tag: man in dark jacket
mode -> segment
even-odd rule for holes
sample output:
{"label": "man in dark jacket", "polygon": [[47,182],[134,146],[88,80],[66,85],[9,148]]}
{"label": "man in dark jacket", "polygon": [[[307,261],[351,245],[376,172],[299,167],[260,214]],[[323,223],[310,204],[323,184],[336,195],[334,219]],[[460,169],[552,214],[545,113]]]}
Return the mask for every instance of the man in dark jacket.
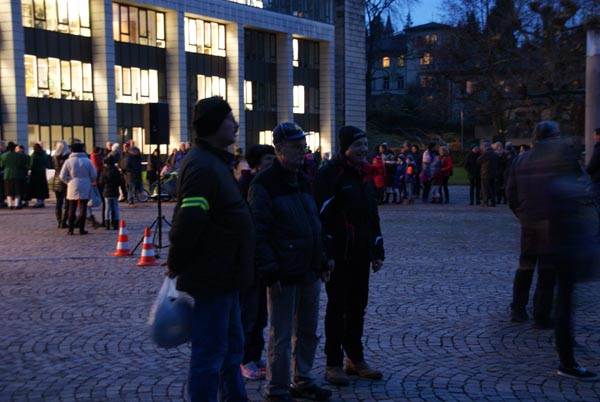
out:
{"label": "man in dark jacket", "polygon": [[[326,401],[331,395],[331,391],[318,387],[310,373],[319,339],[317,334],[320,286],[319,277],[323,261],[323,252],[320,223],[317,209],[307,177],[300,169],[304,161],[306,148],[305,132],[295,123],[281,123],[273,130],[273,140],[277,157],[272,166],[260,172],[251,183],[248,198],[257,231],[256,268],[267,286],[267,305],[270,321],[270,327],[267,350],[267,382],[265,386],[265,402],[290,402],[294,400],[289,395]],[[293,377],[289,376],[293,353]],[[292,337],[295,341],[292,352]]]}
{"label": "man in dark jacket", "polygon": [[135,146],[134,142],[130,140],[123,145],[123,155],[121,161],[121,168],[125,175],[127,188],[127,194],[128,202],[130,207],[135,207],[135,200],[136,192],[141,191],[142,187],[142,179],[141,175],[142,169],[142,158],[140,149]]}
{"label": "man in dark jacket", "polygon": [[[572,297],[576,274],[582,267],[578,256],[584,249],[583,224],[578,223],[579,207],[569,199],[581,173],[576,154],[566,141],[560,138],[559,125],[553,121],[542,121],[536,125],[533,131],[533,147],[517,159],[512,166],[507,185],[509,206],[518,217],[522,225],[521,257],[514,284],[514,294],[512,307],[513,317],[526,319],[525,307],[536,260],[538,264],[538,283],[534,300],[534,314],[536,321],[546,327],[551,327],[550,313],[555,274],[557,278],[558,292],[556,300],[556,320],[555,329],[556,347],[560,358],[559,375],[586,381],[598,380],[598,376],[578,365],[573,355],[572,314]],[[518,317],[513,313],[520,310]]]}
{"label": "man in dark jacket", "polygon": [[480,205],[480,186],[481,182],[480,175],[480,167],[477,163],[477,159],[478,159],[480,155],[480,151],[477,145],[473,144],[470,151],[465,158],[463,165],[467,173],[469,184],[470,205]]}
{"label": "man in dark jacket", "polygon": [[228,146],[235,142],[236,133],[239,126],[233,116],[229,105],[220,96],[199,100],[194,108],[193,123],[195,134],[195,144],[182,162],[177,185],[178,199],[169,236],[168,275],[177,277],[177,289],[191,294],[194,298],[192,325],[192,347],[188,391],[192,401],[216,401],[218,392],[224,400],[247,401],[247,396],[239,367],[243,356],[243,340],[238,291],[252,284],[253,274],[255,237],[250,211],[238,188],[230,168],[234,156],[227,151]]}
{"label": "man in dark jacket", "polygon": [[481,197],[482,201],[481,206],[485,207],[489,206],[496,207],[495,186],[495,178],[497,174],[498,156],[491,148],[491,143],[488,141],[484,141],[481,145],[481,155],[477,158],[477,163],[480,167],[481,191]]}
{"label": "man in dark jacket", "polygon": [[[600,191],[600,128],[596,128],[593,134],[595,143],[594,150],[587,167],[587,172],[591,178],[592,185],[595,191]],[[600,208],[597,208],[598,215],[598,219],[600,222]],[[600,225],[597,232],[600,237]]]}
{"label": "man in dark jacket", "polygon": [[[374,167],[367,162],[368,144],[365,132],[354,126],[345,126],[340,129],[339,134],[340,152],[329,164],[319,170],[316,180],[316,197],[326,242],[328,265],[335,268],[326,287],[328,301],[325,319],[325,353],[327,357],[326,380],[336,385],[349,385],[349,380],[347,374],[375,380],[382,378],[382,372],[371,368],[365,361],[362,342],[364,318],[368,297],[370,266],[375,273],[381,268],[384,258],[383,241],[380,228],[375,185],[373,181]],[[347,355],[345,371],[342,371],[344,351]]]}

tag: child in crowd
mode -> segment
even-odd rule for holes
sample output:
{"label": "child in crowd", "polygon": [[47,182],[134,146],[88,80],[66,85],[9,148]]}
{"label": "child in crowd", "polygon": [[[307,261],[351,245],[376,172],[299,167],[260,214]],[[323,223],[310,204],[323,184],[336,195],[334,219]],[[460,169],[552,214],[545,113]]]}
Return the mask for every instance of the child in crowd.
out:
{"label": "child in crowd", "polygon": [[105,225],[107,230],[113,229],[114,230],[118,230],[119,226],[119,207],[118,203],[119,193],[119,188],[123,183],[123,177],[115,165],[116,161],[111,157],[109,157],[104,160],[104,168],[100,176],[100,183],[103,188],[103,196],[105,200],[106,207],[105,214]]}
{"label": "child in crowd", "polygon": [[[382,155],[385,160],[384,164],[385,168],[385,203],[395,203],[396,201],[394,190],[394,186],[395,176],[397,164],[393,154],[387,155]],[[393,195],[393,201],[391,200]]]}
{"label": "child in crowd", "polygon": [[394,202],[401,204],[403,203],[405,195],[405,185],[406,163],[405,164],[406,157],[403,153],[399,153],[397,157],[396,169],[394,177],[394,186],[393,190],[394,194]]}
{"label": "child in crowd", "polygon": [[416,164],[412,155],[408,155],[407,159],[405,179],[405,186],[407,194],[408,201],[407,202],[409,205],[414,203],[414,193],[415,185],[417,181],[416,172],[417,174],[417,169]]}

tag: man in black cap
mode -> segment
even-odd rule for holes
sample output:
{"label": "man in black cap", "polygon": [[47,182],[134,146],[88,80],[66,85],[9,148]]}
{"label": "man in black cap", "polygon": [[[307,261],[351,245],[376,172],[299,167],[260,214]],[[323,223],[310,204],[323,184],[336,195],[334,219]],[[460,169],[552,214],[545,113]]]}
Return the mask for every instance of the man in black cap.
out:
{"label": "man in black cap", "polygon": [[219,393],[219,400],[236,401],[247,401],[247,395],[239,367],[243,356],[243,333],[240,316],[239,290],[251,285],[253,276],[255,238],[251,215],[247,204],[241,194],[230,169],[233,156],[226,148],[234,143],[239,125],[232,115],[230,106],[220,97],[211,97],[197,102],[193,112],[194,145],[184,158],[179,171],[177,203],[169,236],[168,275],[177,277],[177,289],[191,294],[194,298],[192,322],[192,347],[188,386],[190,401],[216,401]]}
{"label": "man in black cap", "polygon": [[[273,132],[273,141],[277,158],[270,167],[260,172],[251,183],[248,198],[257,231],[256,268],[267,286],[267,305],[270,324],[267,351],[267,370],[265,390],[265,402],[292,402],[292,396],[309,398],[315,400],[326,400],[331,396],[331,392],[318,386],[311,374],[316,350],[319,340],[317,333],[319,309],[320,273],[325,280],[328,274],[320,272],[324,266],[320,223],[317,209],[307,177],[300,169],[304,162],[306,149],[305,132],[296,123],[286,122],[278,125]],[[290,375],[291,367],[294,375]]]}
{"label": "man in black cap", "polygon": [[[373,179],[375,168],[367,162],[368,144],[366,133],[357,127],[346,126],[341,128],[338,135],[340,148],[338,153],[331,162],[319,170],[315,183],[315,194],[320,213],[329,267],[335,267],[326,286],[328,301],[325,319],[325,353],[327,357],[326,378],[330,383],[337,385],[349,385],[349,374],[372,380],[381,379],[383,375],[381,371],[371,368],[365,360],[362,342],[364,319],[368,298],[370,267],[375,273],[381,269],[384,258],[384,251],[377,206],[376,188]],[[347,358],[343,369],[344,351]]]}

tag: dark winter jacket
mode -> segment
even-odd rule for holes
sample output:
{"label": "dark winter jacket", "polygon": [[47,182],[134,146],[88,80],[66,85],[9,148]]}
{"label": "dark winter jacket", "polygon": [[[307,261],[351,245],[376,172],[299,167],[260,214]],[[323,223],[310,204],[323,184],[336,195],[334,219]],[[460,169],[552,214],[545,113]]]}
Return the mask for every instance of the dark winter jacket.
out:
{"label": "dark winter jacket", "polygon": [[480,153],[469,152],[465,158],[463,165],[467,173],[469,179],[478,179],[480,176],[480,168],[477,162],[477,160],[480,155]]}
{"label": "dark winter jacket", "polygon": [[69,154],[64,154],[60,155],[55,155],[52,159],[52,166],[55,171],[53,185],[53,192],[66,192],[67,188],[67,184],[60,179],[60,173],[65,162],[69,158]]}
{"label": "dark winter jacket", "polygon": [[102,172],[99,179],[100,188],[102,188],[102,196],[106,198],[119,198],[119,190],[120,186],[124,184],[123,176],[119,171],[114,164],[109,164],[103,168]]}
{"label": "dark winter jacket", "polygon": [[477,163],[480,167],[480,178],[486,180],[495,179],[497,174],[498,164],[498,157],[496,153],[492,149],[488,149],[487,151],[482,153],[477,159]]}
{"label": "dark winter jacket", "polygon": [[272,166],[258,173],[250,185],[248,199],[257,231],[256,269],[267,285],[280,281],[283,285],[307,282],[317,279],[324,260],[321,230],[318,212],[309,181],[303,171],[291,172],[283,168],[279,161],[275,160]]}
{"label": "dark winter jacket", "polygon": [[315,183],[317,204],[320,210],[320,216],[323,227],[323,235],[326,240],[327,258],[339,260],[349,260],[355,258],[358,253],[367,253],[371,261],[376,259],[384,260],[384,251],[376,198],[376,189],[373,179],[375,171],[372,165],[364,164],[362,170],[358,170],[349,164],[344,157],[338,156],[319,170]]}
{"label": "dark winter jacket", "polygon": [[539,141],[528,151],[520,155],[513,164],[509,174],[506,188],[509,206],[524,226],[547,220],[553,215],[554,206],[552,200],[557,189],[558,181],[565,177],[576,177],[582,174],[574,152],[565,141],[559,138],[551,138]]}
{"label": "dark winter jacket", "polygon": [[587,167],[587,173],[591,176],[591,180],[593,183],[600,184],[600,142],[595,144],[593,153],[591,158]]}
{"label": "dark winter jacket", "polygon": [[177,204],[174,211],[172,226],[169,235],[170,245],[167,263],[169,269],[177,275],[177,289],[188,292],[194,296],[225,294],[251,286],[253,280],[255,236],[253,223],[247,202],[243,199],[230,168],[234,156],[223,150],[217,149],[204,142],[193,146],[182,162],[179,173],[177,185]]}

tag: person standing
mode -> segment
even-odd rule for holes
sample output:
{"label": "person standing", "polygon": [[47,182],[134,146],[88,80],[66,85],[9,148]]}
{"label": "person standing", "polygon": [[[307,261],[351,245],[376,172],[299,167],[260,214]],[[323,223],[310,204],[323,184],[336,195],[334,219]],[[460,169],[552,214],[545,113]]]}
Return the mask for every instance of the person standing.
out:
{"label": "person standing", "polygon": [[[323,227],[323,235],[326,240],[328,267],[335,268],[331,274],[331,279],[326,285],[328,300],[325,321],[325,353],[327,357],[326,378],[330,383],[337,385],[349,385],[348,375],[356,375],[360,377],[374,380],[381,379],[383,375],[381,371],[371,368],[365,360],[362,341],[365,311],[367,307],[370,269],[377,273],[381,268],[385,257],[377,207],[376,190],[373,180],[373,167],[367,163],[368,143],[366,133],[355,126],[343,126],[338,133],[340,149],[335,158],[326,166],[319,170],[316,180],[316,198]],[[343,366],[344,352],[347,356],[344,373]]]}
{"label": "person standing", "polygon": [[489,206],[496,207],[495,185],[494,181],[497,173],[497,162],[498,158],[495,152],[491,148],[491,143],[488,141],[484,141],[481,145],[481,154],[476,161],[480,168],[481,190],[481,199],[482,197],[481,207],[487,207]]}
{"label": "person standing", "polygon": [[65,162],[60,173],[60,179],[67,184],[67,192],[66,197],[68,201],[68,220],[69,228],[67,234],[72,236],[76,225],[79,229],[79,235],[85,235],[88,233],[85,229],[87,206],[92,185],[94,185],[97,178],[97,173],[93,165],[85,151],[85,147],[83,143],[78,142],[71,145],[71,153],[69,157]]}
{"label": "person standing", "polygon": [[123,177],[115,165],[115,160],[109,156],[103,160],[104,166],[99,178],[99,186],[102,190],[103,202],[105,206],[103,219],[104,225],[107,230],[113,229],[114,230],[118,230],[120,217],[118,201],[119,195],[119,187],[122,185]]}
{"label": "person standing", "polygon": [[146,176],[147,182],[149,187],[156,182],[158,178],[164,164],[160,156],[160,152],[159,148],[155,148],[152,153],[152,154],[147,157]]}
{"label": "person standing", "polygon": [[141,175],[142,169],[142,158],[140,149],[136,147],[134,141],[130,140],[123,145],[123,155],[121,161],[121,168],[125,175],[127,190],[127,196],[129,207],[133,208],[136,206],[135,201],[136,193],[142,189],[142,179]]}
{"label": "person standing", "polygon": [[[286,122],[277,125],[273,132],[273,141],[277,157],[271,167],[260,172],[251,183],[248,198],[257,232],[256,269],[267,286],[267,304],[270,323],[267,351],[267,370],[264,402],[292,402],[291,396],[310,398],[316,400],[328,400],[332,391],[319,387],[311,374],[316,350],[319,340],[317,335],[320,286],[319,275],[324,266],[320,219],[309,181],[301,170],[305,157],[307,134],[296,123]],[[294,375],[290,375],[291,367]]]}
{"label": "person standing", "polygon": [[[578,271],[583,268],[579,255],[590,245],[585,244],[582,225],[587,225],[578,219],[578,208],[573,202],[573,189],[581,175],[581,171],[576,154],[564,139],[560,138],[560,129],[558,123],[551,121],[541,121],[533,128],[533,147],[517,159],[512,166],[507,187],[509,206],[515,213],[521,222],[524,230],[535,231],[536,236],[531,235],[532,245],[536,247],[537,254],[544,257],[552,268],[553,274],[557,274],[557,286],[555,336],[560,363],[557,374],[584,381],[595,381],[599,379],[596,373],[591,372],[578,364],[573,353],[572,317],[574,284]],[[543,271],[540,266],[538,273],[542,275]],[[552,302],[549,295],[547,301]],[[554,282],[552,275],[552,288]]]}
{"label": "person standing", "polygon": [[[0,208],[3,208],[9,206],[5,203],[4,182],[4,175],[3,168],[0,168]],[[4,141],[0,141],[0,158],[2,154],[6,152],[6,145]]]}
{"label": "person standing", "polygon": [[216,96],[197,101],[193,111],[194,145],[181,163],[177,186],[177,202],[169,235],[170,245],[167,262],[167,275],[177,278],[177,289],[189,293],[194,299],[192,318],[191,360],[188,381],[188,392],[191,401],[215,402],[219,394],[219,401],[248,401],[240,368],[244,345],[239,302],[239,291],[251,285],[253,278],[255,237],[252,219],[247,202],[243,198],[234,179],[230,167],[234,156],[226,150],[235,140],[239,126],[232,114],[230,105],[222,98]]}
{"label": "person standing", "polygon": [[68,228],[68,202],[66,202],[67,184],[60,179],[60,173],[65,162],[69,158],[70,150],[67,144],[64,140],[58,140],[56,143],[54,155],[52,159],[52,166],[55,171],[54,176],[53,185],[52,185],[56,200],[55,211],[55,215],[57,222],[59,228]]}
{"label": "person standing", "polygon": [[22,209],[22,200],[25,189],[25,184],[29,162],[29,157],[23,152],[17,152],[17,145],[13,142],[7,143],[7,150],[0,157],[0,168],[4,173],[4,189],[8,205],[10,209]]}
{"label": "person standing", "polygon": [[[252,286],[240,292],[240,299],[242,323],[244,330],[244,355],[240,369],[245,379],[252,380],[264,379],[266,374],[266,362],[261,357],[265,345],[263,332],[267,324],[266,286],[258,275]],[[263,144],[256,144],[248,149],[245,156],[251,170],[242,171],[242,174],[238,181],[243,197],[247,199],[250,184],[255,176],[261,171],[271,166],[275,157],[275,150],[272,146]]]}
{"label": "person standing", "polygon": [[30,176],[28,186],[28,195],[31,199],[35,198],[37,199],[36,203],[31,208],[45,208],[45,199],[49,198],[49,193],[48,184],[46,176],[46,169],[48,165],[49,157],[39,143],[35,143],[34,146],[34,150],[30,158],[30,162],[29,166],[30,172]]}
{"label": "person standing", "polygon": [[[592,187],[594,191],[600,191],[600,128],[595,128],[593,135],[595,144],[592,156],[588,164],[586,171],[590,176]],[[599,223],[598,230],[598,234],[600,237],[600,207],[596,207],[598,218]]]}
{"label": "person standing", "polygon": [[480,155],[479,147],[477,145],[473,144],[470,151],[465,158],[463,165],[467,173],[468,178],[469,182],[469,193],[470,205],[480,205],[480,168],[478,164],[477,165],[477,160]]}

